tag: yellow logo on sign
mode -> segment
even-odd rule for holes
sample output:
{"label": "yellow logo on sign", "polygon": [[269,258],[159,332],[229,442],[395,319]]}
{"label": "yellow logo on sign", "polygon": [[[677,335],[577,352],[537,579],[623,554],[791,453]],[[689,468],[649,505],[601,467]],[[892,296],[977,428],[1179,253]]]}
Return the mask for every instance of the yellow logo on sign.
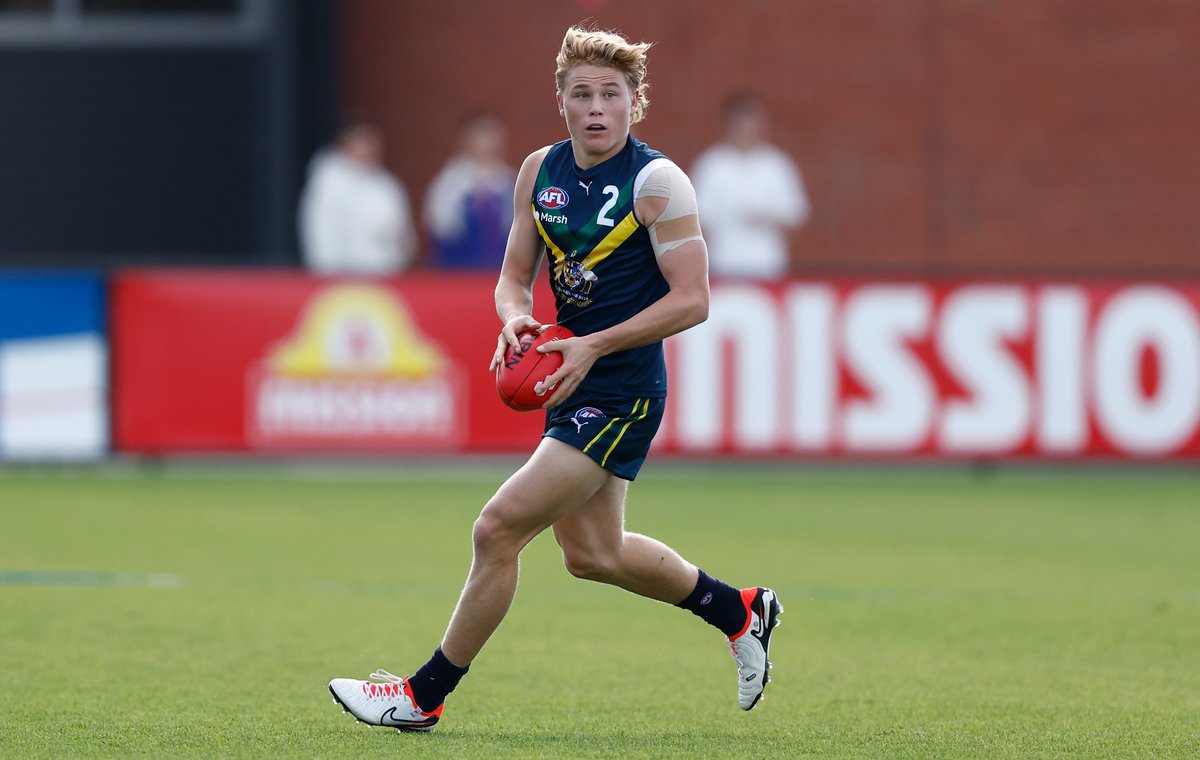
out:
{"label": "yellow logo on sign", "polygon": [[294,377],[363,376],[423,379],[442,373],[445,362],[440,352],[419,333],[410,315],[396,295],[385,289],[368,285],[340,285],[322,292],[310,303],[293,335],[276,346],[266,359],[267,365],[274,374]]}

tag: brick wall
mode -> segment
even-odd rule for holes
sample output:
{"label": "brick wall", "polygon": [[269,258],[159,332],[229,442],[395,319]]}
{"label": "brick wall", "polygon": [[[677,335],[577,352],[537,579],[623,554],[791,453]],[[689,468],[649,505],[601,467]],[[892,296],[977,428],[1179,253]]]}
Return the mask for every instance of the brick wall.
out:
{"label": "brick wall", "polygon": [[1200,271],[1200,5],[1189,0],[782,0],[541,0],[413,2],[394,0],[345,0],[346,107],[381,120],[391,140],[389,162],[419,204],[430,179],[454,147],[456,122],[479,107],[495,110],[510,124],[510,159],[515,166],[531,149],[567,136],[553,100],[553,59],[565,27],[584,18],[658,44],[650,58],[650,118],[634,132],[685,166],[718,135],[717,106],[730,89],[759,87],[773,108],[776,142],[798,160],[815,207],[811,221],[793,240],[797,272],[863,270],[876,273],[933,274],[944,272],[1165,274]]}

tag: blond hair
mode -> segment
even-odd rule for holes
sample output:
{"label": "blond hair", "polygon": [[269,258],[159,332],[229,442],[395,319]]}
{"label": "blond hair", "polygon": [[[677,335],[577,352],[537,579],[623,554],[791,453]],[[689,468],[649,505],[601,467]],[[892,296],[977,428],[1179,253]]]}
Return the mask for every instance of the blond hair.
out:
{"label": "blond hair", "polygon": [[653,43],[632,43],[618,32],[594,30],[572,25],[566,32],[561,48],[556,59],[556,82],[559,93],[563,92],[566,78],[571,68],[576,65],[585,64],[615,68],[625,76],[631,91],[640,90],[640,96],[633,110],[631,123],[636,123],[643,119],[650,102],[645,93],[650,85],[646,82],[647,54]]}

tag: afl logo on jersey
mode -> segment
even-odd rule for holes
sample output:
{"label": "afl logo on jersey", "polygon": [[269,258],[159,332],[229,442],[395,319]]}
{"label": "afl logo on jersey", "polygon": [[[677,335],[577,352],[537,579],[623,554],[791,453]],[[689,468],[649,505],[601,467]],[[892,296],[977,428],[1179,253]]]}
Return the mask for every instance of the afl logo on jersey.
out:
{"label": "afl logo on jersey", "polygon": [[569,204],[569,197],[566,191],[556,186],[552,186],[543,189],[537,194],[536,199],[537,203],[542,207],[549,210],[559,209]]}

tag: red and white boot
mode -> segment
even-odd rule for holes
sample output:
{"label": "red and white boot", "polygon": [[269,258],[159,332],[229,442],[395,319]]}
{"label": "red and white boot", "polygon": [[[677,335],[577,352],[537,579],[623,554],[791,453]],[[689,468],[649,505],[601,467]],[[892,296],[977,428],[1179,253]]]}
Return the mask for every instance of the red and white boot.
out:
{"label": "red and white boot", "polygon": [[751,710],[762,697],[766,685],[770,680],[769,672],[771,665],[768,659],[772,631],[779,623],[779,618],[783,610],[774,591],[768,588],[756,587],[741,590],[742,600],[746,605],[748,613],[746,625],[737,635],[727,638],[738,672],[738,703],[742,710]]}
{"label": "red and white boot", "polygon": [[438,721],[444,708],[444,703],[431,712],[425,712],[417,705],[408,681],[383,670],[378,670],[369,677],[375,681],[341,678],[333,679],[328,685],[335,702],[361,722],[369,725],[393,727],[401,731],[430,731]]}

